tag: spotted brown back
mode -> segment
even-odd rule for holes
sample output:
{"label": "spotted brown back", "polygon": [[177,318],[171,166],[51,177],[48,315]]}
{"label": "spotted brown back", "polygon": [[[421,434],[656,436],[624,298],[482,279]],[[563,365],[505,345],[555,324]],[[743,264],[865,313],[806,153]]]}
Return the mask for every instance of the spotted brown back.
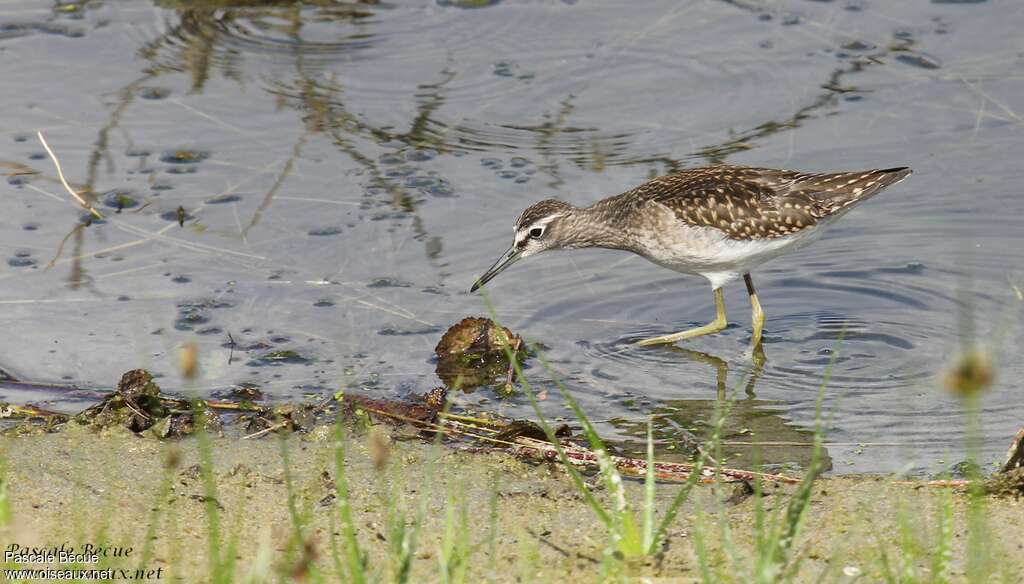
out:
{"label": "spotted brown back", "polygon": [[711,227],[722,230],[731,239],[773,238],[788,235],[809,227],[905,178],[912,172],[907,168],[817,174],[749,167],[715,166],[689,170],[653,179],[622,195],[640,205],[655,202],[670,208],[679,219],[690,225]]}

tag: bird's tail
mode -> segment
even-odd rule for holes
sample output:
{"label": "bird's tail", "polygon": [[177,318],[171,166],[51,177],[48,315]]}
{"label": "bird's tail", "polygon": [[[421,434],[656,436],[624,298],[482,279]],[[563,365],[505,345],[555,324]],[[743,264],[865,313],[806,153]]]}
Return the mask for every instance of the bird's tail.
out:
{"label": "bird's tail", "polygon": [[868,198],[909,176],[913,171],[908,167],[896,167],[898,168],[878,169],[865,171],[819,174],[811,175],[800,181],[796,188],[803,191],[811,191],[816,199],[826,204],[834,210],[838,210]]}

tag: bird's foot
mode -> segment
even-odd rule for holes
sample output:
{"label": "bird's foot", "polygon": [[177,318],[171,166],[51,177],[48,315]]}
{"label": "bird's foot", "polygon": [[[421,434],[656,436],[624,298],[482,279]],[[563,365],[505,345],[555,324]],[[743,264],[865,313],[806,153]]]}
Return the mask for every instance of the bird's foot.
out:
{"label": "bird's foot", "polygon": [[751,344],[747,353],[751,359],[755,367],[759,369],[765,365],[767,358],[762,343],[758,342],[757,344]]}
{"label": "bird's foot", "polygon": [[649,346],[663,344],[670,344],[682,340],[704,335],[716,333],[726,328],[727,323],[724,319],[718,320],[716,320],[706,325],[671,334],[654,337],[638,341],[635,345],[642,346]]}

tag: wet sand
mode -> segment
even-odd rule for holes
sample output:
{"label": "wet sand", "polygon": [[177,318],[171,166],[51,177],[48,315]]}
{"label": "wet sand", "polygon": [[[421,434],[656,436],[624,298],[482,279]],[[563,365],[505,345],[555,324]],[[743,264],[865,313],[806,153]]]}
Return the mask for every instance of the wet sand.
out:
{"label": "wet sand", "polygon": [[[371,570],[388,579],[386,509],[415,509],[422,495],[428,500],[410,581],[437,581],[439,543],[444,530],[448,494],[468,507],[469,543],[477,547],[469,562],[468,581],[560,581],[597,578],[607,532],[558,466],[526,464],[504,453],[474,453],[413,442],[391,442],[387,465],[377,471],[368,432],[345,440],[348,485],[360,543],[367,552]],[[154,554],[146,569],[163,568],[162,577],[202,582],[208,574],[207,524],[196,439],[165,443],[116,431],[100,435],[71,423],[65,432],[26,438],[0,438],[14,520],[3,540],[26,546],[101,544],[135,549],[127,560],[109,560],[112,566],[136,568],[159,489],[170,471],[174,476],[164,510],[155,530]],[[848,581],[858,574],[873,582],[882,578],[881,549],[896,566],[901,524],[920,550],[929,550],[936,538],[936,521],[945,489],[869,476],[823,478],[815,485],[807,521],[795,547],[801,560],[797,581],[812,581],[828,570],[828,581]],[[274,578],[301,570],[301,555],[286,552],[295,527],[289,512],[281,439],[260,440],[213,439],[214,471],[225,539],[236,539],[236,575],[241,578],[251,571]],[[332,504],[333,450],[324,432],[286,441],[298,513],[306,519],[307,556],[331,579],[336,574],[330,552],[332,528],[337,534],[337,506]],[[725,577],[745,580],[719,552],[722,535],[715,510],[721,506],[717,486],[701,485],[684,506],[673,527],[663,557],[625,566],[631,575],[657,576],[683,582],[701,577],[693,539],[695,525],[703,525],[704,540]],[[1024,571],[1024,554],[1018,553],[1024,537],[1024,502],[1011,498],[985,498],[988,544],[997,571],[1011,577]],[[753,569],[755,497],[722,506],[742,570]],[[967,494],[954,491],[953,581],[962,580],[965,567]],[[786,505],[794,486],[768,484],[763,502],[768,510]],[[659,511],[664,510],[679,486],[659,483],[656,500]],[[642,504],[642,484],[632,481],[626,486],[632,503]],[[491,525],[497,525],[494,558],[489,554]],[[490,520],[492,493],[497,492],[496,522]],[[177,466],[168,472],[165,465],[176,460]],[[724,485],[726,498],[735,486]]]}

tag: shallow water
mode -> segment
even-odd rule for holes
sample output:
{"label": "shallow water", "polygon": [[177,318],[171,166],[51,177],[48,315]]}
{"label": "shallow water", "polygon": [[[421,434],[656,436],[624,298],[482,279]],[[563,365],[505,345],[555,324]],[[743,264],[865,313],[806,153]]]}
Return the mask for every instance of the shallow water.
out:
{"label": "shallow water", "polygon": [[[817,242],[754,273],[766,316],[767,365],[756,376],[747,354],[749,310],[742,284],[725,291],[732,324],[724,333],[668,348],[629,349],[628,340],[704,323],[712,317],[712,298],[705,281],[668,272],[630,255],[608,251],[555,252],[518,264],[487,287],[503,323],[548,347],[545,355],[608,437],[642,436],[645,415],[659,412],[658,438],[668,445],[682,429],[700,429],[717,395],[738,388],[741,403],[730,422],[731,440],[784,442],[743,456],[781,465],[805,461],[807,434],[825,367],[839,348],[825,400],[835,471],[935,471],[963,457],[963,414],[939,381],[971,329],[978,340],[998,340],[996,384],[983,400],[984,460],[997,460],[1019,425],[1021,327],[1015,285],[1024,288],[1024,201],[1018,183],[1024,104],[1024,8],[1012,2],[738,1],[565,2],[448,0],[233,7],[227,2],[6,3],[0,15],[2,169],[8,174],[0,226],[0,367],[22,378],[109,386],[126,370],[142,365],[166,376],[166,387],[181,387],[173,358],[180,343],[194,340],[203,355],[202,392],[253,381],[274,397],[289,398],[346,388],[397,397],[436,386],[432,350],[442,331],[465,315],[486,313],[485,300],[467,289],[509,243],[512,221],[527,204],[552,196],[584,205],[671,170],[718,161],[815,170],[913,166],[915,175],[846,215]],[[71,182],[94,192],[108,221],[82,227],[84,214],[60,187],[34,131],[43,130]],[[526,399],[479,390],[460,399],[510,415],[530,415]],[[547,374],[535,363],[528,372],[552,416],[566,413]],[[50,407],[79,407],[74,394],[34,396]],[[298,353],[289,360],[259,359],[284,349]],[[26,402],[26,395],[0,392],[0,400]]]}

